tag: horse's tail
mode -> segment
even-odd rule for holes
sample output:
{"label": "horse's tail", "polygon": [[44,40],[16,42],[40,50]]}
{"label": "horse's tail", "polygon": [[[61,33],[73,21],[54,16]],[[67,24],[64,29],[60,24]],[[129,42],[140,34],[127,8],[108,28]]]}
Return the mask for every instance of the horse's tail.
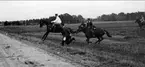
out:
{"label": "horse's tail", "polygon": [[106,34],[108,37],[112,37],[108,31],[106,30],[104,30]]}

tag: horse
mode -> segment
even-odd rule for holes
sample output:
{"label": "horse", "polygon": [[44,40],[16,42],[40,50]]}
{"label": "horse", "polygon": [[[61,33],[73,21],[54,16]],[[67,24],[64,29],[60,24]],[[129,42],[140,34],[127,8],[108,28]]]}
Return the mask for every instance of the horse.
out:
{"label": "horse", "polygon": [[[93,43],[88,40],[91,38],[98,38],[98,40],[94,43],[98,44],[96,43],[100,44],[100,42],[104,39],[103,36],[105,33],[108,37],[112,37],[108,31],[104,29],[100,28],[98,28],[95,26],[94,25],[95,28],[93,28],[93,32],[91,31],[89,27],[87,27],[87,24],[83,23],[82,24],[78,26],[77,33],[82,32],[84,33],[87,39],[86,40],[88,44],[91,43]],[[93,34],[95,35],[92,35]]]}
{"label": "horse", "polygon": [[137,22],[139,26],[141,30],[142,28],[145,24],[145,21],[143,22],[140,21],[140,19],[136,19],[135,22],[136,24]]}
{"label": "horse", "polygon": [[63,27],[62,33],[61,31],[63,38],[61,43],[63,47],[65,43],[66,44],[68,45],[69,44],[74,40],[76,39],[70,35],[76,33],[76,31],[74,31],[70,28],[66,27]]}
{"label": "horse", "polygon": [[51,20],[47,19],[42,19],[44,20],[40,20],[40,28],[42,28],[45,24],[47,27],[47,32],[43,35],[42,40],[44,41],[47,37],[50,32],[55,33],[61,33],[63,37],[62,42],[61,43],[63,47],[65,43],[66,44],[68,45],[69,44],[74,40],[76,39],[74,38],[73,37],[72,39],[71,34],[74,34],[76,32],[70,28],[66,27],[62,27],[58,25],[54,26],[57,28],[54,30],[53,29],[53,23],[51,23]]}
{"label": "horse", "polygon": [[54,24],[50,22],[55,19],[52,19],[52,17],[48,19],[41,19],[40,22],[40,28],[42,28],[45,24],[47,28],[47,32],[43,35],[42,40],[44,41],[47,37],[50,32],[55,33],[61,33],[62,29],[63,28],[59,25],[55,25],[55,29],[56,28],[54,31],[53,25]]}

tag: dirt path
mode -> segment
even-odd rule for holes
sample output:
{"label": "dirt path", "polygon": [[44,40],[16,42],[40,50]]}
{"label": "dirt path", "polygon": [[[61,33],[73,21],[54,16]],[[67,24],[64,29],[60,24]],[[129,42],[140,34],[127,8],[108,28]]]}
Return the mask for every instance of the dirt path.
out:
{"label": "dirt path", "polygon": [[53,57],[50,55],[49,55],[44,51],[40,49],[35,47],[29,46],[23,43],[9,37],[2,34],[0,34],[0,67],[76,67],[74,66],[69,63],[64,62],[60,60],[58,59],[60,58]]}

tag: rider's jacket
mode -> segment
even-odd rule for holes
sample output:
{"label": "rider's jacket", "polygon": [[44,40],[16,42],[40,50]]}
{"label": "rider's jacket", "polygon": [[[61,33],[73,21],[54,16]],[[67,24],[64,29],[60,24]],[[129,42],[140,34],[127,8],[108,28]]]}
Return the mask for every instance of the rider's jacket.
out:
{"label": "rider's jacket", "polygon": [[51,22],[55,24],[61,24],[62,22],[60,18],[58,17],[60,16],[56,16],[56,19],[52,21]]}
{"label": "rider's jacket", "polygon": [[90,27],[88,26],[92,27],[93,25],[91,21],[88,21],[87,26]]}

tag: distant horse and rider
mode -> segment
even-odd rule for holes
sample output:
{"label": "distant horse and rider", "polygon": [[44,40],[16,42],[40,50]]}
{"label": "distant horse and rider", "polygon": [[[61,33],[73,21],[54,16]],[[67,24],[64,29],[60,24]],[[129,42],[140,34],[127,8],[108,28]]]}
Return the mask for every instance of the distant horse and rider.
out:
{"label": "distant horse and rider", "polygon": [[145,21],[143,16],[142,14],[141,18],[137,17],[137,20],[136,18],[135,23],[139,23],[138,24],[140,28],[140,29],[144,29],[142,27],[145,25]]}
{"label": "distant horse and rider", "polygon": [[75,31],[74,31],[70,28],[64,26],[64,22],[63,24],[61,20],[58,15],[59,14],[55,14],[55,16],[50,17],[47,19],[41,19],[40,22],[40,28],[44,26],[42,25],[46,25],[47,29],[47,32],[43,35],[42,40],[44,41],[47,37],[50,32],[55,33],[61,33],[63,37],[62,42],[61,41],[62,46],[65,44],[69,45],[67,44],[69,44],[74,40],[76,39],[74,38],[72,38],[71,34],[75,33]]}
{"label": "distant horse and rider", "polygon": [[90,18],[89,18],[87,22],[87,24],[83,23],[81,23],[81,26],[80,24],[77,30],[77,33],[82,32],[84,33],[87,39],[86,38],[87,43],[92,43],[88,40],[90,40],[90,38],[98,38],[98,39],[95,43],[101,44],[99,43],[104,39],[103,36],[105,34],[107,34],[108,37],[112,37],[108,31],[104,29],[100,28],[98,28],[95,26],[93,24]]}

